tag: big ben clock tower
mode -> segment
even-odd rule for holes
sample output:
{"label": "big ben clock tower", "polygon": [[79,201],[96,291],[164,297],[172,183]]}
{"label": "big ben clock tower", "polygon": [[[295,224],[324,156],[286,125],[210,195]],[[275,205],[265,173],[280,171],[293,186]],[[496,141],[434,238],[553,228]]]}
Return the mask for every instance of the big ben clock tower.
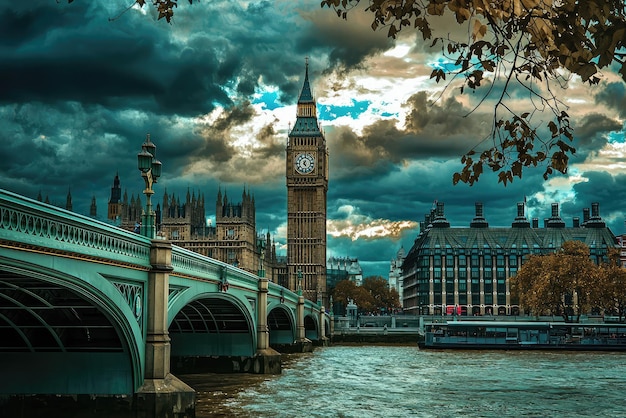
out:
{"label": "big ben clock tower", "polygon": [[326,228],[328,177],[328,152],[324,136],[318,124],[316,112],[316,103],[311,92],[308,75],[308,61],[307,59],[304,82],[297,105],[297,119],[289,135],[286,151],[286,171],[288,230],[287,234],[288,254],[287,269],[289,289],[295,291],[301,288],[304,297],[314,301],[327,302],[326,285]]}

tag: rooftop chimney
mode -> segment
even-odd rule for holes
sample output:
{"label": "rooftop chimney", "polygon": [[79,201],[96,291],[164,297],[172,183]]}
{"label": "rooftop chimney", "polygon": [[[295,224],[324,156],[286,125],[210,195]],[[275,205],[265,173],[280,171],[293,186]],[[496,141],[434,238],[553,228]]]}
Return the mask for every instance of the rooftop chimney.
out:
{"label": "rooftop chimney", "polygon": [[445,217],[444,212],[444,203],[442,202],[437,202],[436,209],[436,216],[433,222],[433,227],[440,228],[445,228],[450,227],[450,224]]}
{"label": "rooftop chimney", "polygon": [[590,209],[588,208],[583,208],[583,225],[587,223],[589,221],[590,215]]}
{"label": "rooftop chimney", "polygon": [[481,202],[476,202],[475,205],[475,217],[470,224],[470,227],[475,228],[487,228],[488,224],[483,215],[483,203]]}
{"label": "rooftop chimney", "polygon": [[558,203],[552,203],[552,215],[547,221],[545,226],[547,227],[554,228],[564,228],[565,224],[559,215],[559,207]]}
{"label": "rooftop chimney", "polygon": [[524,203],[518,203],[517,206],[517,216],[512,224],[512,227],[517,228],[526,228],[530,227],[530,223],[529,222],[526,218],[524,212]]}
{"label": "rooftop chimney", "polygon": [[600,216],[599,211],[599,204],[598,202],[594,202],[591,206],[591,216],[585,226],[589,228],[602,228],[606,227],[606,223],[604,222]]}

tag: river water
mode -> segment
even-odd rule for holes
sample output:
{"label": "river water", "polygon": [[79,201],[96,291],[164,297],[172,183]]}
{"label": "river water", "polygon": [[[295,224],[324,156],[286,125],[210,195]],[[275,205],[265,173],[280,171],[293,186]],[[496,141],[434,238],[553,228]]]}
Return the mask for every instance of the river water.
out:
{"label": "river water", "polygon": [[274,376],[241,374],[233,375],[185,375],[180,377],[198,391],[197,417],[451,417],[626,417],[626,353],[541,352],[533,351],[436,351],[420,350],[415,346],[332,346],[317,349],[312,353],[293,355],[283,358],[283,374]]}

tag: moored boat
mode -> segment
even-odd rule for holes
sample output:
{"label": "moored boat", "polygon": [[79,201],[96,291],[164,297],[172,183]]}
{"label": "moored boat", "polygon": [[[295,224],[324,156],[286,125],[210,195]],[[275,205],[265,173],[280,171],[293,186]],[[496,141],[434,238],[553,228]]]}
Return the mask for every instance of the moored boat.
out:
{"label": "moored boat", "polygon": [[433,349],[500,349],[511,350],[528,349],[553,350],[608,351],[626,351],[626,324],[549,322],[533,321],[469,321],[457,320],[440,323],[434,323],[427,327],[424,339],[420,344],[420,348]]}

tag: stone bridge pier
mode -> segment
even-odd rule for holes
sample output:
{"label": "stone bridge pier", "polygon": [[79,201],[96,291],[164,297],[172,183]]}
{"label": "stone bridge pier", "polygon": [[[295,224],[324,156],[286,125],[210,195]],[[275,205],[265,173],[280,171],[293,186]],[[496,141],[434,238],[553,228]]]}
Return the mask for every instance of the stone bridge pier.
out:
{"label": "stone bridge pier", "polygon": [[254,373],[267,374],[280,374],[282,370],[280,353],[273,349],[269,345],[269,328],[267,323],[268,289],[269,282],[267,278],[263,277],[258,280],[258,289],[259,291],[257,309],[257,350],[254,360]]}
{"label": "stone bridge pier", "polygon": [[169,274],[173,269],[171,263],[172,248],[171,243],[165,241],[153,240],[150,251],[150,261],[152,268],[149,273],[148,293],[147,328],[145,348],[145,364],[144,383],[137,391],[136,395],[143,405],[143,409],[151,416],[163,417],[184,414],[188,411],[194,411],[196,394],[193,389],[170,373],[170,358],[171,348],[168,330],[168,312]]}

